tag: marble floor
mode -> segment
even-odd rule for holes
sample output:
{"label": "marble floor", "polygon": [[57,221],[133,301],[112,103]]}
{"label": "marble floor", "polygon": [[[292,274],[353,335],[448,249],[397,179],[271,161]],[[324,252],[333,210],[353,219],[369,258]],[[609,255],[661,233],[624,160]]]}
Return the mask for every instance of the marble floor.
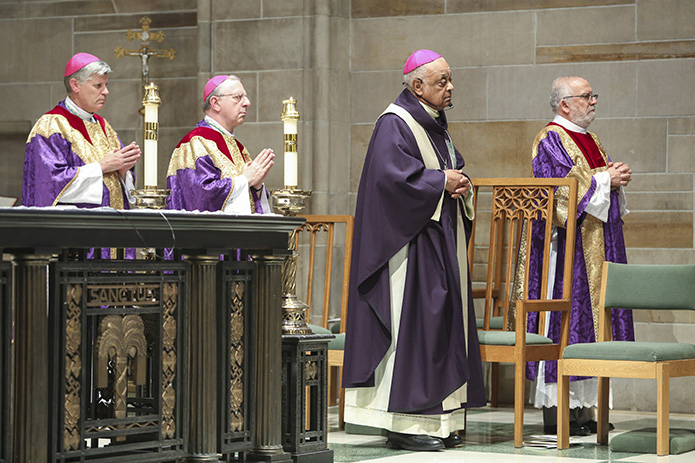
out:
{"label": "marble floor", "polygon": [[[529,448],[515,449],[513,443],[513,409],[489,407],[468,411],[468,429],[464,438],[465,445],[459,448],[435,452],[415,452],[385,448],[385,438],[378,435],[347,434],[337,428],[337,407],[329,407],[328,447],[334,451],[334,463],[415,463],[434,462],[438,463],[471,462],[499,463],[503,462],[534,463],[570,463],[607,462],[657,463],[695,463],[695,451],[661,457],[651,454],[612,452],[609,446],[596,445],[596,435],[578,438],[580,442],[565,450]],[[655,413],[646,413],[611,411],[610,420],[616,427],[610,434],[610,439],[621,432],[656,426]],[[535,434],[542,434],[542,413],[538,410],[528,407],[525,411],[525,440]],[[695,416],[671,413],[670,428],[695,429]]]}

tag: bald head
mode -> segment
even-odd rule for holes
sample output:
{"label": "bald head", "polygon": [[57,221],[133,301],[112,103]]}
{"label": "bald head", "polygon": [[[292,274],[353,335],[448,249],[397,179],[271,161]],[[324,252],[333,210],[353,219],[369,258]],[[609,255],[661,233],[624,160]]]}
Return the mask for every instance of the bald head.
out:
{"label": "bald head", "polygon": [[581,77],[575,76],[558,77],[552,84],[550,98],[550,105],[553,112],[558,113],[561,101],[568,96],[575,95],[575,91],[586,86],[589,86],[588,81]]}
{"label": "bald head", "polygon": [[551,91],[550,102],[551,107],[554,113],[565,118],[586,130],[595,117],[595,107],[598,97],[593,91],[589,83],[586,79],[575,76],[568,76],[556,79],[553,83]]}

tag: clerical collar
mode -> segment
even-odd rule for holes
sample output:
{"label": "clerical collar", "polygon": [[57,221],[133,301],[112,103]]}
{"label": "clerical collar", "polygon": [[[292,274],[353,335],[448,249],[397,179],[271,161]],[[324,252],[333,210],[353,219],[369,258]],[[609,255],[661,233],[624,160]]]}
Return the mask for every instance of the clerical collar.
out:
{"label": "clerical collar", "polygon": [[552,122],[557,124],[568,130],[585,134],[589,131],[586,129],[575,124],[569,120],[563,117],[558,114],[556,114]]}
{"label": "clerical collar", "polygon": [[213,128],[224,135],[231,136],[229,137],[234,137],[233,133],[230,132],[224,128],[216,121],[214,119],[207,115],[205,115],[204,120]]}
{"label": "clerical collar", "polygon": [[66,96],[65,100],[64,100],[66,108],[68,109],[68,111],[86,121],[91,122],[97,122],[93,114],[88,112],[84,110],[78,106],[71,100],[69,96]]}
{"label": "clerical collar", "polygon": [[439,115],[439,111],[438,111],[426,104],[419,100],[418,101],[427,112],[434,119],[435,119],[440,116]]}

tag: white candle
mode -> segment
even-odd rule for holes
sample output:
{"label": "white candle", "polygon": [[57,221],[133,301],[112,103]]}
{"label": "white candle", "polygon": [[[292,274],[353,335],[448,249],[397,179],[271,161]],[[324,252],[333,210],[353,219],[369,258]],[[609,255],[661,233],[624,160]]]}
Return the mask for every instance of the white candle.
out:
{"label": "white candle", "polygon": [[150,103],[145,105],[145,113],[144,117],[145,125],[144,156],[144,182],[145,186],[157,187],[157,148],[158,114],[158,105]]}
{"label": "white candle", "polygon": [[294,142],[288,146],[287,140],[285,143],[284,162],[284,183],[286,187],[296,187],[298,184],[298,165],[297,146],[296,142],[297,138],[297,119],[284,120],[284,135],[290,135]]}
{"label": "white candle", "polygon": [[297,170],[297,152],[284,152],[285,159],[284,172],[284,183],[286,187],[295,187],[298,185]]}

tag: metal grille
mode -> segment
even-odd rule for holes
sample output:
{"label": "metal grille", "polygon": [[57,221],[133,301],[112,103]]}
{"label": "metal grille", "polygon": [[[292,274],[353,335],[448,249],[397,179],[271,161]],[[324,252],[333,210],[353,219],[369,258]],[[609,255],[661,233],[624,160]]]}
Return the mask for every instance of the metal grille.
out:
{"label": "metal grille", "polygon": [[327,417],[327,343],[335,336],[311,334],[313,335],[283,335],[282,355],[283,365],[282,420],[282,444],[285,451],[294,454],[317,452],[321,456],[322,460],[327,457],[332,461],[332,452],[327,451],[327,434],[328,430]]}
{"label": "metal grille", "polygon": [[218,354],[220,365],[219,371],[224,371],[226,375],[220,375],[219,394],[221,406],[219,408],[220,452],[227,461],[233,461],[235,453],[247,451],[253,448],[253,424],[252,420],[253,408],[252,391],[250,387],[254,373],[253,364],[253,352],[250,335],[253,330],[251,305],[253,292],[252,283],[254,265],[247,262],[226,262],[221,265],[221,282],[218,286],[221,292],[218,306],[220,350]]}
{"label": "metal grille", "polygon": [[175,462],[183,456],[186,412],[183,400],[186,320],[182,313],[188,266],[184,263],[162,262],[102,262],[61,262],[50,265],[53,300],[49,302],[50,340],[51,383],[49,403],[54,404],[50,412],[51,429],[49,443],[51,462],[69,463],[98,461],[121,462]]}
{"label": "metal grille", "polygon": [[10,438],[10,421],[9,410],[11,385],[10,362],[11,322],[11,263],[7,262],[0,262],[0,463],[9,462]]}

